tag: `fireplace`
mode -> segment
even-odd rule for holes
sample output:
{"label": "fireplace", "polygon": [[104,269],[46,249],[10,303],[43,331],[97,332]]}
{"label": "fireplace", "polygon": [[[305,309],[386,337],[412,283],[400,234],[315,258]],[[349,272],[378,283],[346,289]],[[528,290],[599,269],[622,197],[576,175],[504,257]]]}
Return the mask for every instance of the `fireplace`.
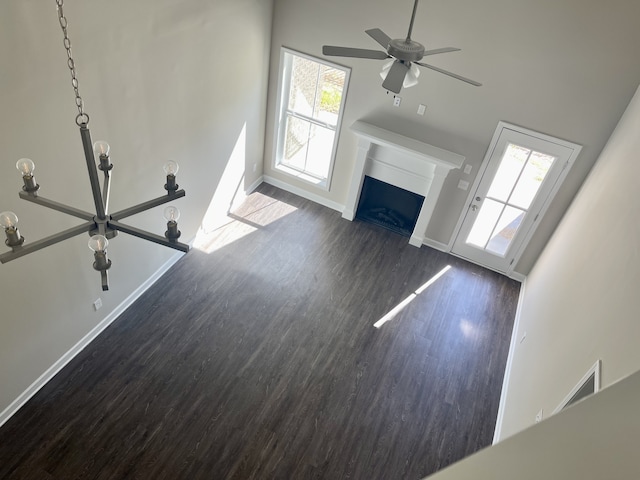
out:
{"label": "fireplace", "polygon": [[366,222],[372,223],[388,229],[403,236],[410,237],[414,229],[425,197],[412,192],[365,175],[356,213],[356,218]]}
{"label": "fireplace", "polygon": [[[350,221],[354,219],[361,200],[361,193],[370,190],[368,178],[416,195],[422,198],[417,215],[409,232],[403,227],[403,234],[408,234],[410,244],[419,247],[424,243],[427,227],[446,178],[450,170],[460,168],[466,157],[396,133],[362,121],[356,121],[350,128],[359,137],[358,150],[354,170],[342,216]],[[386,209],[388,205],[378,206],[377,216],[394,218]],[[397,189],[390,197],[394,199],[399,194]],[[416,202],[410,200],[405,203]]]}

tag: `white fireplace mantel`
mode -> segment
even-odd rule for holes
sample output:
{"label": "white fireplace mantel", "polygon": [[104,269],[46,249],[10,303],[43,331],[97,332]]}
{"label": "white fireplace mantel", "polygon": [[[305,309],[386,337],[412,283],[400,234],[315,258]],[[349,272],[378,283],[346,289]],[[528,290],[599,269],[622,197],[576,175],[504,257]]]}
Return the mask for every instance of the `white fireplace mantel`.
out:
{"label": "white fireplace mantel", "polygon": [[412,245],[419,247],[423,244],[426,230],[432,215],[437,200],[440,194],[446,177],[451,169],[460,169],[465,160],[464,156],[439,148],[415,139],[404,136],[362,121],[356,121],[350,128],[359,137],[358,152],[345,207],[342,216],[350,221],[354,219],[365,175],[423,196],[425,199],[409,242]]}

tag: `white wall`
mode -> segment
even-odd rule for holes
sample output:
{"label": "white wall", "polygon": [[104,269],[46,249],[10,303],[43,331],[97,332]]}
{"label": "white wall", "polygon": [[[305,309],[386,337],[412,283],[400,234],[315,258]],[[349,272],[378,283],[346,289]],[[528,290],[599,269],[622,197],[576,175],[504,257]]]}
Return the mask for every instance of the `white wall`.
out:
{"label": "white wall", "polygon": [[640,372],[577,404],[553,417],[445,469],[427,478],[434,480],[539,480],[545,479],[580,480],[627,480],[640,478],[640,463],[638,459],[637,447],[640,440],[640,417],[637,412],[640,401]]}
{"label": "white wall", "polygon": [[[381,61],[332,57],[336,62],[353,68],[331,191],[325,192],[285,176],[272,168],[276,89],[279,54],[281,45],[320,57],[323,44],[375,49],[379,46],[363,32],[368,28],[380,27],[393,38],[405,37],[414,0],[387,1],[383,0],[276,0],[275,7],[267,125],[265,173],[321,196],[334,203],[344,205],[357,149],[355,136],[347,130],[355,120],[363,118],[371,122],[465,156],[474,169],[470,176],[456,170],[450,173],[427,232],[429,239],[448,244],[460,214],[466,204],[467,192],[456,188],[459,179],[473,181],[498,122],[502,120],[583,145],[583,151],[516,269],[520,273],[527,273],[589,171],[640,81],[640,63],[633,61],[640,38],[636,20],[640,15],[640,3],[617,0],[605,3],[592,0],[531,0],[516,2],[493,0],[478,2],[471,0],[421,1],[412,36],[429,48],[456,46],[463,51],[425,58],[427,62],[482,82],[485,86],[476,88],[429,70],[423,70],[418,86],[401,91],[402,105],[398,108],[392,106],[392,98],[381,86]],[[419,117],[416,113],[419,103],[427,104],[426,114]]]}
{"label": "white wall", "polygon": [[[215,206],[229,201],[247,167],[246,186],[259,179],[263,154],[268,60],[273,5],[271,0],[172,1],[168,0],[112,1],[86,0],[65,5],[79,80],[94,140],[105,139],[111,143],[113,164],[112,212],[165,193],[162,166],[167,159],[177,160],[181,166],[177,181],[187,192],[187,198],[175,202],[183,212],[180,225],[185,242],[194,237],[215,193],[225,187],[226,195],[218,195]],[[35,0],[8,0],[0,17],[0,210],[13,210],[19,215],[21,232],[29,242],[81,222],[18,199],[22,181],[14,166],[19,157],[33,158],[42,195],[89,211],[93,208],[75,115],[74,100],[54,2]],[[0,413],[45,371],[169,259],[175,252],[122,234],[111,242],[111,291],[102,293],[85,234],[0,267]],[[165,229],[161,206],[149,212],[127,219],[129,223],[162,234]],[[105,307],[94,313],[91,303],[100,296]],[[219,186],[224,170],[235,172],[226,176],[226,184]]]}
{"label": "white wall", "polygon": [[640,334],[640,296],[637,291],[640,280],[640,200],[636,195],[640,166],[638,155],[640,145],[640,88],[626,111],[581,190],[526,281],[517,338],[527,333],[525,341],[517,346],[513,354],[502,427],[502,439],[534,423],[535,414],[542,408],[548,413],[552,412],[597,359],[602,359],[602,383],[606,386],[640,369],[640,350],[637,345]]}

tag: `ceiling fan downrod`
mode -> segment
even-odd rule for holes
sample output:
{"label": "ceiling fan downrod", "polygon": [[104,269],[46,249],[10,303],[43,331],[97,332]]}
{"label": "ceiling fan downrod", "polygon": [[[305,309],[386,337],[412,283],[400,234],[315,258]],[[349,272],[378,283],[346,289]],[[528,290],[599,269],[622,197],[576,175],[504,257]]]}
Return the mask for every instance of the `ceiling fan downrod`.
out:
{"label": "ceiling fan downrod", "polygon": [[418,3],[418,0],[415,0],[411,19],[407,35],[406,42],[407,43],[411,42],[411,36],[416,15]]}

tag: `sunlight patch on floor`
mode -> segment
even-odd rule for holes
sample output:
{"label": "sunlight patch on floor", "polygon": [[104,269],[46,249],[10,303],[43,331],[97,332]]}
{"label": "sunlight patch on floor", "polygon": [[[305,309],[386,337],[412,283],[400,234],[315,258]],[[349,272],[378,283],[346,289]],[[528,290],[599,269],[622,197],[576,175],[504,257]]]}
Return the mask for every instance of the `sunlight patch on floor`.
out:
{"label": "sunlight patch on floor", "polygon": [[373,325],[375,328],[379,328],[386,323],[394,319],[398,313],[399,313],[422,293],[432,285],[448,271],[452,268],[448,265],[429,280],[406,298],[391,310]]}
{"label": "sunlight patch on floor", "polygon": [[262,194],[254,192],[251,196],[252,206],[248,208],[242,205],[235,211],[227,214],[219,226],[212,231],[208,231],[201,227],[196,236],[193,247],[205,253],[209,254],[249,235],[296,211],[297,207],[281,202]]}

